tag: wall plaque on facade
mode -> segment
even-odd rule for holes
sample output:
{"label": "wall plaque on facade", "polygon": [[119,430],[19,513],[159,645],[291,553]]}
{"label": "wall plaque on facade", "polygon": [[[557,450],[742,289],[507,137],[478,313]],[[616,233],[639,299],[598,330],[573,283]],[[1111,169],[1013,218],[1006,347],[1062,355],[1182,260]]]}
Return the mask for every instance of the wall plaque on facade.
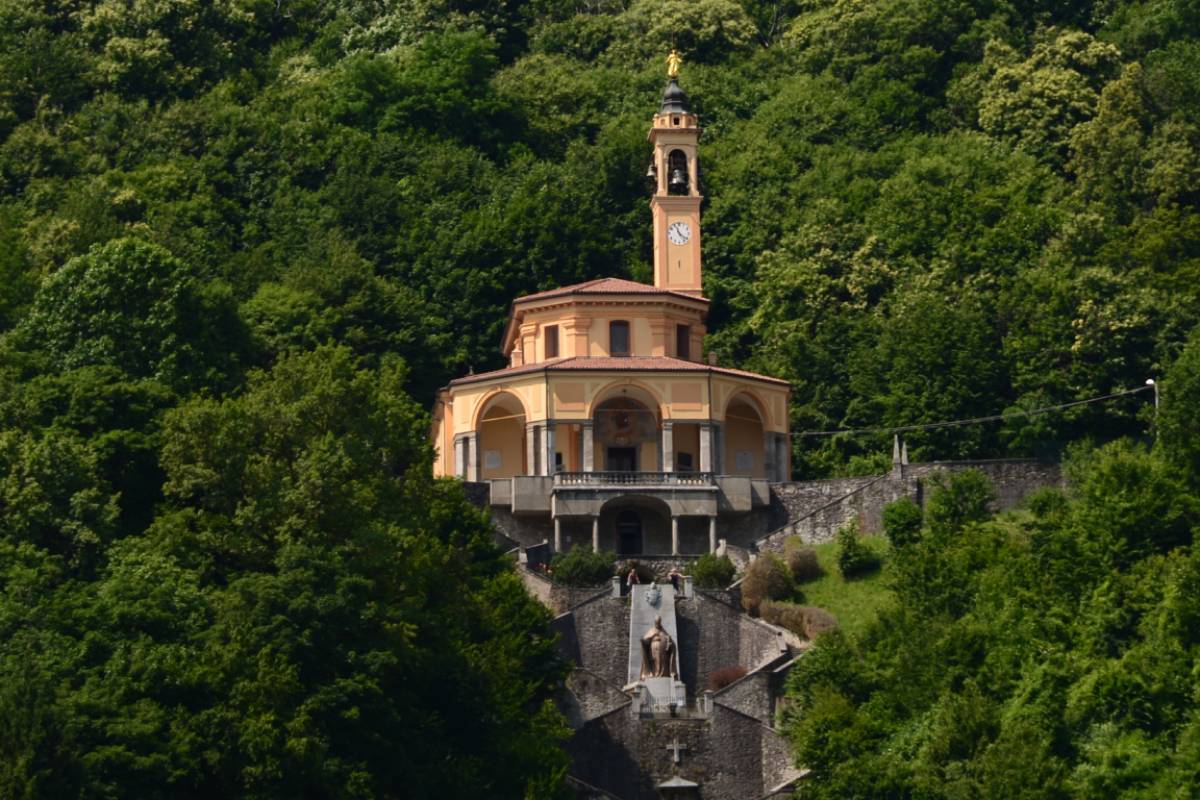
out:
{"label": "wall plaque on facade", "polygon": [[502,465],[502,456],[500,450],[490,449],[483,452],[484,469],[499,469]]}
{"label": "wall plaque on facade", "polygon": [[735,457],[736,468],[739,472],[744,471],[749,471],[754,469],[755,465],[754,453],[749,451],[738,450]]}

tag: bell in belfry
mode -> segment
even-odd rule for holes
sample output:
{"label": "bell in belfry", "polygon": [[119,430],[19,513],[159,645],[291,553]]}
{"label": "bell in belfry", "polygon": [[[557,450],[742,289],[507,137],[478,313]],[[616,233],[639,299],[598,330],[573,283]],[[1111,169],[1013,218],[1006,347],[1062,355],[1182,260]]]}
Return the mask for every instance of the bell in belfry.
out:
{"label": "bell in belfry", "polygon": [[672,194],[682,194],[686,193],[688,184],[687,179],[683,169],[675,168],[671,174],[669,187]]}

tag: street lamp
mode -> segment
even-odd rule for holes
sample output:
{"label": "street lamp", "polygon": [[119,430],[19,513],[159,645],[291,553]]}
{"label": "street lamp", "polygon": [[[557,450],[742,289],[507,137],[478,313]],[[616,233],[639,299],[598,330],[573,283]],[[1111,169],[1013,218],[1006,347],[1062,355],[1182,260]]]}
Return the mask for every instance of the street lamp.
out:
{"label": "street lamp", "polygon": [[1154,379],[1150,378],[1145,381],[1145,385],[1152,387],[1154,391],[1154,403],[1156,411],[1156,415],[1159,408],[1159,402],[1160,402],[1158,385]]}

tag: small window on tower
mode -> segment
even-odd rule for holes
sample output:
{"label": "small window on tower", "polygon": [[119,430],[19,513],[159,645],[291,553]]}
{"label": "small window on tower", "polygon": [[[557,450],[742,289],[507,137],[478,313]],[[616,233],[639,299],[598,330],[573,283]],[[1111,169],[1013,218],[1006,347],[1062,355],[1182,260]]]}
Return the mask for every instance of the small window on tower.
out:
{"label": "small window on tower", "polygon": [[558,333],[559,329],[557,325],[550,325],[545,328],[544,337],[544,346],[545,360],[559,357],[559,348]]}
{"label": "small window on tower", "polygon": [[610,355],[615,357],[618,356],[630,356],[630,336],[629,323],[625,321],[612,321],[610,324]]}
{"label": "small window on tower", "polygon": [[690,360],[690,326],[686,325],[677,325],[676,330],[676,355],[678,359]]}

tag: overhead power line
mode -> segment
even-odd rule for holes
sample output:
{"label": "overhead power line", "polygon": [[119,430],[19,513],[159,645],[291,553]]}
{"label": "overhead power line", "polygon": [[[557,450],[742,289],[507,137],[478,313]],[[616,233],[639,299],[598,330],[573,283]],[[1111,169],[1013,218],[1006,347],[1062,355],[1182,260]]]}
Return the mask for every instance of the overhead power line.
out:
{"label": "overhead power line", "polygon": [[1057,405],[980,417],[904,426],[816,431],[805,431],[794,433],[798,437],[816,437],[840,435],[898,433],[954,427],[1034,416],[1092,403],[1104,402],[1115,399],[1153,390],[1153,384],[1132,389]]}

